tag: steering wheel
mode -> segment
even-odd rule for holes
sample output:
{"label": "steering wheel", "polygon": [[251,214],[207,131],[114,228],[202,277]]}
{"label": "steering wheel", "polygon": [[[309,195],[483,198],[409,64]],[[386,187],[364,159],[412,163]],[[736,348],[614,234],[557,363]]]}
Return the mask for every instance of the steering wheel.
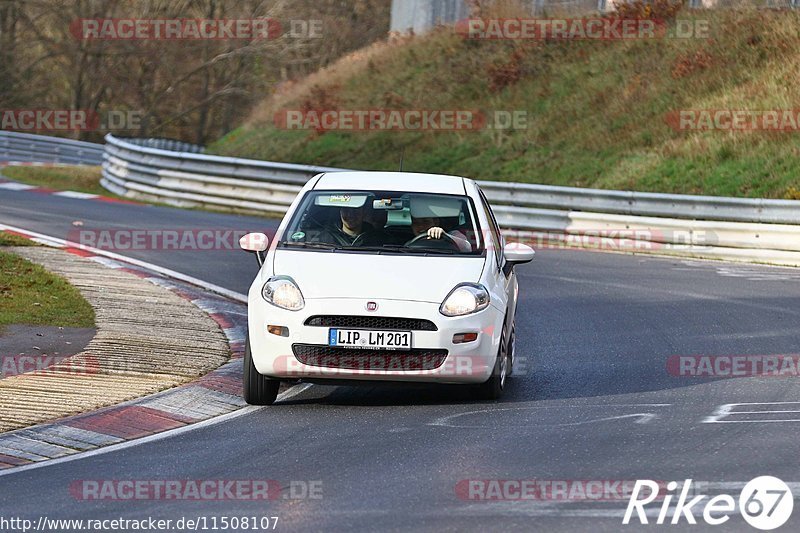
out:
{"label": "steering wheel", "polygon": [[[458,251],[460,250],[458,243],[452,236],[445,232],[442,236],[442,239],[436,239],[428,238],[428,233],[426,232],[415,237],[406,243],[404,246],[414,248],[429,248],[442,249],[446,247]],[[424,241],[425,245],[423,246],[419,244]],[[429,245],[434,244],[434,247]]]}

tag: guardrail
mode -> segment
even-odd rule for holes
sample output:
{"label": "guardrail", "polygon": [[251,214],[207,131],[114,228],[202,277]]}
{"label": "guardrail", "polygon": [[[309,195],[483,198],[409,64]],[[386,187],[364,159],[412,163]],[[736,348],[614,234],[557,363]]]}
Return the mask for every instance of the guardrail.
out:
{"label": "guardrail", "polygon": [[634,192],[495,182],[480,182],[481,187],[492,202],[518,206],[640,216],[663,217],[696,220],[713,220],[737,222],[800,224],[800,201],[792,200],[757,199],[699,196]]}
{"label": "guardrail", "polygon": [[107,134],[103,166],[102,185],[116,194],[134,196],[180,206],[194,206],[235,209],[274,214],[284,213],[304,184],[316,174],[342,170],[333,168],[268,162],[206,155],[186,150],[174,151],[151,147],[141,140],[124,140]]}
{"label": "guardrail", "polygon": [[33,162],[58,163],[80,165],[98,165],[102,163],[104,150],[104,145],[62,138],[4,131],[0,131],[0,161]]}
{"label": "guardrail", "polygon": [[[623,232],[628,248],[643,251],[642,242],[653,244],[656,251],[683,255],[769,262],[800,266],[800,201],[709,197],[616,191],[483,181],[479,184],[489,199],[502,226],[535,243],[564,242],[558,235],[595,235],[600,239]],[[307,180],[322,172],[339,172],[347,169],[278,163],[207,155],[186,151],[172,151],[150,147],[147,141],[121,139],[108,135],[103,165],[103,186],[116,193],[178,205],[237,209],[278,215],[284,213]]]}
{"label": "guardrail", "polygon": [[[481,185],[503,227],[537,243],[564,242],[560,235],[593,235],[602,240],[605,236],[630,241],[628,248],[643,251],[642,242],[655,243],[658,251],[683,255],[767,262],[800,266],[800,201],[730,198],[631,192],[482,181]],[[281,163],[205,155],[201,146],[165,139],[121,139],[107,134],[105,146],[52,137],[0,132],[0,159],[80,164],[102,164],[102,185],[116,194],[185,207],[203,207],[279,215],[285,212],[308,179],[322,172],[339,172],[347,169]]]}

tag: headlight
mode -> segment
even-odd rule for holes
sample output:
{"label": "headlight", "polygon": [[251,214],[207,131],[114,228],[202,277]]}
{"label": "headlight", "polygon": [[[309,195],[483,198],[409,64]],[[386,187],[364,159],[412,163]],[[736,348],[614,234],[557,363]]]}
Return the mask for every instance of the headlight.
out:
{"label": "headlight", "polygon": [[488,307],[490,299],[489,294],[484,286],[476,284],[463,284],[456,287],[445,299],[440,308],[440,312],[444,315],[449,317],[462,316],[478,312]]}
{"label": "headlight", "polygon": [[302,293],[294,281],[288,277],[275,277],[266,282],[262,290],[262,297],[268,302],[278,307],[292,311],[298,311],[304,308],[305,303]]}

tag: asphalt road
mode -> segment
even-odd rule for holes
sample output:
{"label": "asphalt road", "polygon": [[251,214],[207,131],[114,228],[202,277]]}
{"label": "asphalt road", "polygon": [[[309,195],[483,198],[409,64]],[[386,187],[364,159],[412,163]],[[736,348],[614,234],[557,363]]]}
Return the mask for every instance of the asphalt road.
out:
{"label": "asphalt road", "polygon": [[[581,501],[475,501],[458,496],[462,480],[693,480],[715,483],[745,482],[760,475],[774,475],[788,482],[800,481],[799,413],[729,414],[707,423],[722,405],[762,403],[728,408],[733,412],[797,410],[800,403],[769,405],[774,402],[800,402],[800,386],[796,377],[716,379],[677,377],[668,372],[668,358],[679,355],[763,355],[800,353],[800,270],[575,251],[542,250],[533,263],[520,268],[521,302],[518,317],[518,364],[506,398],[500,403],[477,403],[459,388],[370,386],[356,387],[313,386],[285,402],[212,426],[103,455],[0,477],[0,517],[84,519],[279,516],[278,530],[512,530],[615,531],[642,528],[620,524],[627,500],[597,503]],[[78,219],[85,229],[270,228],[276,224],[268,220],[146,206],[109,204],[24,192],[0,191],[0,222],[64,238]],[[85,480],[140,480],[267,479],[280,481],[283,491],[275,501],[79,501],[69,493],[70,483]],[[178,252],[152,250],[128,254],[243,293],[256,272],[253,259],[242,252]],[[322,498],[292,498],[305,487],[321,483]],[[725,526],[726,530],[755,531],[736,515]],[[784,528],[800,529],[799,511]]]}

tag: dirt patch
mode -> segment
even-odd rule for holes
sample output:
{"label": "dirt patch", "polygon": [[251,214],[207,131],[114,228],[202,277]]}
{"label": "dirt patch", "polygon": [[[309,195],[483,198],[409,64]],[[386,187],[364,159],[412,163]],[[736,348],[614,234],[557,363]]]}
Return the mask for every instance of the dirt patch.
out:
{"label": "dirt patch", "polygon": [[0,331],[0,355],[39,355],[43,354],[65,356],[75,355],[83,350],[96,333],[96,328],[77,328],[49,326],[11,325],[3,327]]}
{"label": "dirt patch", "polygon": [[0,329],[0,379],[14,375],[43,369],[59,363],[65,359],[82,352],[94,337],[96,332],[95,328],[75,328],[50,326],[10,325]]}

